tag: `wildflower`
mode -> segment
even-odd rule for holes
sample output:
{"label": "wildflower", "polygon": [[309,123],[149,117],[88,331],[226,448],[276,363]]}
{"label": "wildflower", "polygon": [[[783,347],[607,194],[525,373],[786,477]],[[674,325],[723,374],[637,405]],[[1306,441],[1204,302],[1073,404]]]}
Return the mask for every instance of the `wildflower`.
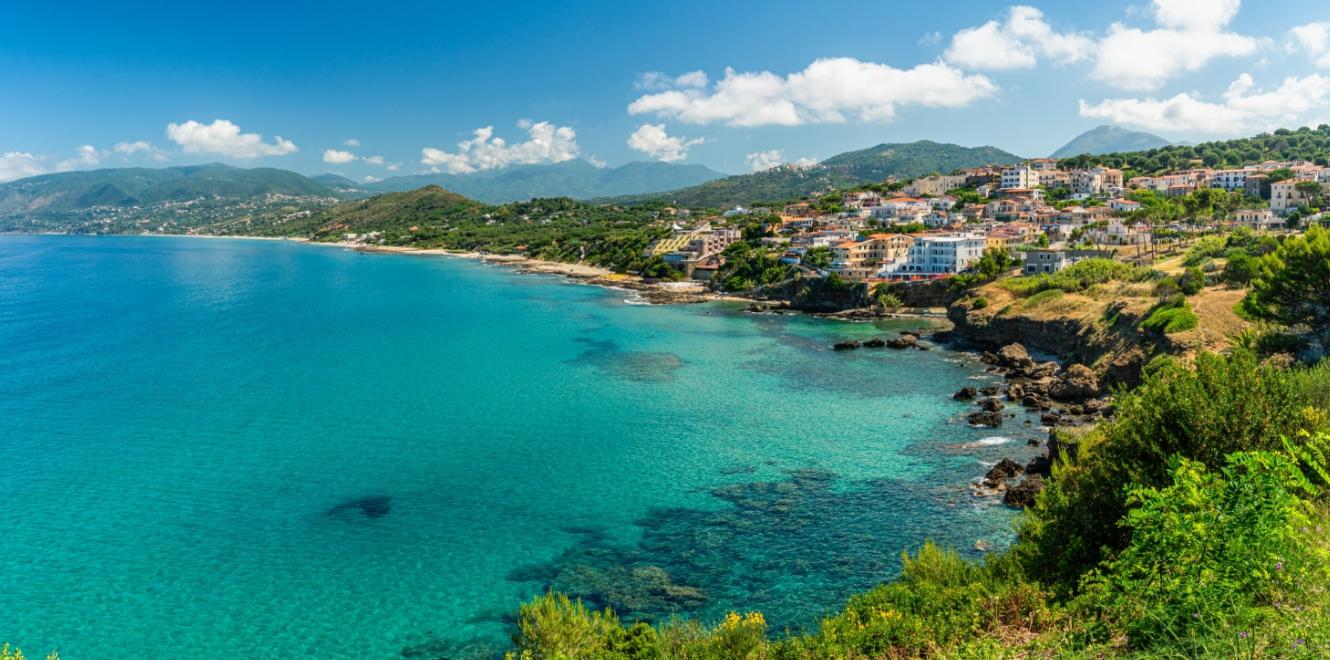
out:
{"label": "wildflower", "polygon": [[1201,616],[1199,612],[1194,612],[1193,615],[1193,619],[1198,620],[1199,620]]}
{"label": "wildflower", "polygon": [[1292,647],[1295,649],[1299,648],[1305,644],[1305,640],[1300,638],[1293,642]]}
{"label": "wildflower", "polygon": [[1282,571],[1284,566],[1283,561],[1279,561],[1275,563],[1275,569],[1278,571]]}
{"label": "wildflower", "polygon": [[1240,639],[1245,639],[1248,637],[1248,633],[1246,631],[1242,631],[1238,634]]}

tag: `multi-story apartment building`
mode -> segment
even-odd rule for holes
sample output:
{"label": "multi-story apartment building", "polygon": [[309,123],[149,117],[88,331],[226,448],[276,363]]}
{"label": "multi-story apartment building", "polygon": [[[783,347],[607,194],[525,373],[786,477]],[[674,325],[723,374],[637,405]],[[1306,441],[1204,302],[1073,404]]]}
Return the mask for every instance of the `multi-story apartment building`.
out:
{"label": "multi-story apartment building", "polygon": [[900,270],[905,273],[935,275],[953,275],[964,271],[981,258],[986,245],[986,237],[979,235],[963,234],[951,235],[925,235],[916,237],[909,249],[905,263]]}
{"label": "multi-story apartment building", "polygon": [[1033,189],[1039,185],[1039,172],[1028,165],[1023,164],[1002,170],[1000,189]]}

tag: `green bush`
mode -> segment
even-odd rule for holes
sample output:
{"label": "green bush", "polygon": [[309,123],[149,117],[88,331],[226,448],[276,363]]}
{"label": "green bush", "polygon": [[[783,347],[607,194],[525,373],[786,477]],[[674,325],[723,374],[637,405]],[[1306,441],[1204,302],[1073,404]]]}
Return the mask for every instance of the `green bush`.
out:
{"label": "green bush", "polygon": [[1127,544],[1129,533],[1113,524],[1127,514],[1125,484],[1162,488],[1170,482],[1168,461],[1176,455],[1218,470],[1229,454],[1244,451],[1276,451],[1282,447],[1281,437],[1298,437],[1301,430],[1314,431],[1325,427],[1324,414],[1311,414],[1313,408],[1325,409],[1330,391],[1330,369],[1324,366],[1305,370],[1283,370],[1260,364],[1250,352],[1236,350],[1231,357],[1200,353],[1191,369],[1177,362],[1159,364],[1138,389],[1117,398],[1115,418],[1082,438],[1075,459],[1059,462],[1047,487],[1022,521],[1017,552],[1025,569],[1062,593],[1073,592],[1081,575]]}
{"label": "green bush", "polygon": [[1192,266],[1186,269],[1178,279],[1178,285],[1180,290],[1184,295],[1191,296],[1197,294],[1204,288],[1206,281],[1206,275],[1200,268]]}
{"label": "green bush", "polygon": [[1055,289],[1071,293],[1082,291],[1094,285],[1112,281],[1138,282],[1147,280],[1153,276],[1153,271],[1144,267],[1135,266],[1110,259],[1095,258],[1081,261],[1072,265],[1057,273],[1017,277],[1002,281],[1001,285],[1016,296],[1027,297],[1043,291]]}
{"label": "green bush", "polygon": [[1316,491],[1292,459],[1277,452],[1241,452],[1230,455],[1222,473],[1207,469],[1203,463],[1181,458],[1172,472],[1170,485],[1160,488],[1142,486],[1130,488],[1127,501],[1130,508],[1121,525],[1130,532],[1130,543],[1119,555],[1085,577],[1078,609],[1105,624],[1102,631],[1124,630],[1135,648],[1169,643],[1215,628],[1228,629],[1252,622],[1260,615],[1252,609],[1309,605],[1308,584],[1323,584],[1328,577],[1311,529],[1314,510],[1308,500]]}
{"label": "green bush", "polygon": [[1141,324],[1142,328],[1164,334],[1171,334],[1196,328],[1199,322],[1198,318],[1185,300],[1171,299],[1155,307]]}
{"label": "green bush", "polygon": [[1233,248],[1226,252],[1227,261],[1222,276],[1223,281],[1234,286],[1244,286],[1251,282],[1257,273],[1258,261],[1242,248]]}

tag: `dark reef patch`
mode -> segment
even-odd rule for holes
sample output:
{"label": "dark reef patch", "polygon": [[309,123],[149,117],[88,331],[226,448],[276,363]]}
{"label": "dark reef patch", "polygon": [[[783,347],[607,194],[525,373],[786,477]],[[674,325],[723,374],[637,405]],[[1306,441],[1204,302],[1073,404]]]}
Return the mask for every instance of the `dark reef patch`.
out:
{"label": "dark reef patch", "polygon": [[532,592],[561,591],[597,607],[611,607],[626,620],[660,621],[678,613],[713,622],[735,607],[763,611],[773,630],[812,628],[822,616],[839,608],[848,596],[896,576],[902,552],[933,538],[954,547],[970,547],[995,531],[991,505],[977,505],[965,488],[886,479],[846,484],[825,470],[807,469],[788,472],[788,479],[731,484],[711,489],[710,495],[728,504],[717,509],[655,508],[635,523],[643,532],[636,544],[623,544],[596,530],[576,530],[581,539],[553,560],[512,570],[507,579],[532,584]]}
{"label": "dark reef patch", "polygon": [[574,340],[589,346],[582,354],[566,363],[575,366],[590,366],[599,370],[608,377],[632,382],[647,383],[669,382],[675,378],[677,370],[684,366],[683,358],[673,353],[645,351],[626,351],[621,349],[616,342],[583,337]]}
{"label": "dark reef patch", "polygon": [[358,511],[368,518],[380,518],[391,512],[392,506],[392,498],[388,496],[370,496],[347,501],[336,505],[328,510],[328,515],[333,516],[347,512]]}

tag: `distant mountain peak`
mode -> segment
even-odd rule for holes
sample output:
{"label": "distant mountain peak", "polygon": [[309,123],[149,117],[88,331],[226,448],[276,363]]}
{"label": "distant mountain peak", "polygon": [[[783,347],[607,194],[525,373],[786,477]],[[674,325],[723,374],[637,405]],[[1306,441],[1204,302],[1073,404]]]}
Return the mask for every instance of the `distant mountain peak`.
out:
{"label": "distant mountain peak", "polygon": [[1079,135],[1051,154],[1052,158],[1065,158],[1085,154],[1098,155],[1111,153],[1142,151],[1171,145],[1169,141],[1161,137],[1146,132],[1134,131],[1112,125],[1100,125]]}

